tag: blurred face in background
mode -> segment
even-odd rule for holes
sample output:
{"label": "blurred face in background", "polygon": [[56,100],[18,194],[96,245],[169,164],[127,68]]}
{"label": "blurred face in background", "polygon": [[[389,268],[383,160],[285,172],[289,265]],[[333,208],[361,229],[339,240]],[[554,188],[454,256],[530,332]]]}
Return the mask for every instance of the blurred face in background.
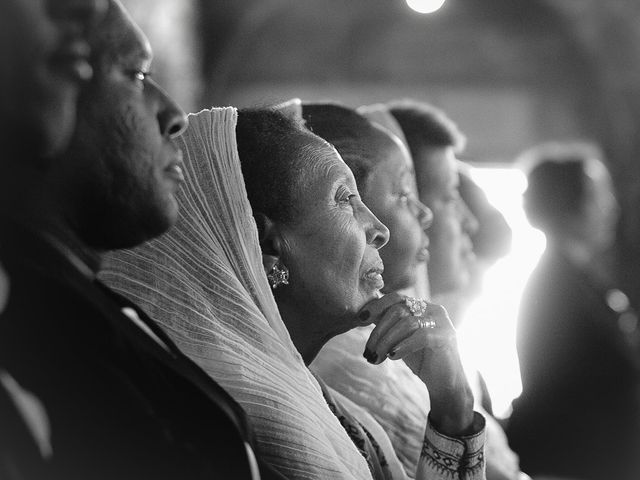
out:
{"label": "blurred face in background", "polygon": [[75,120],[75,103],[80,85],[91,77],[89,36],[92,25],[106,11],[107,1],[99,0],[3,0],[0,4],[0,102],[4,150],[5,154],[13,155],[50,156],[63,149],[72,133]]}
{"label": "blurred face in background", "polygon": [[441,294],[464,288],[469,282],[475,257],[470,235],[478,228],[477,221],[461,198],[459,192],[459,179],[457,165],[453,147],[423,147],[414,159],[416,167],[418,188],[420,200],[433,211],[433,222],[429,231],[430,243],[429,249],[430,253],[428,268],[432,293]]}
{"label": "blurred face in background", "polygon": [[384,265],[385,292],[393,291],[414,286],[419,265],[427,261],[429,254],[428,250],[429,240],[427,235],[433,216],[430,210],[418,200],[417,196],[413,164],[409,153],[400,140],[385,131],[379,130],[381,144],[377,149],[378,159],[375,166],[369,175],[362,193],[363,201],[371,210],[389,229],[390,235],[389,242],[380,252]]}

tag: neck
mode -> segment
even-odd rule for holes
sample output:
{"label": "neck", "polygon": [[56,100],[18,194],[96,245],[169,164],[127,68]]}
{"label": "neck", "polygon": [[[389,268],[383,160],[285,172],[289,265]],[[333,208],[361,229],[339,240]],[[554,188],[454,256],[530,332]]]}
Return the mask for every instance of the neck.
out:
{"label": "neck", "polygon": [[290,335],[292,341],[298,351],[301,355],[305,364],[310,365],[322,348],[330,339],[346,330],[331,329],[331,325],[346,325],[346,321],[337,320],[333,323],[326,315],[314,313],[319,309],[308,308],[300,309],[297,305],[311,305],[311,302],[294,302],[283,299],[276,291],[276,298],[279,311]]}

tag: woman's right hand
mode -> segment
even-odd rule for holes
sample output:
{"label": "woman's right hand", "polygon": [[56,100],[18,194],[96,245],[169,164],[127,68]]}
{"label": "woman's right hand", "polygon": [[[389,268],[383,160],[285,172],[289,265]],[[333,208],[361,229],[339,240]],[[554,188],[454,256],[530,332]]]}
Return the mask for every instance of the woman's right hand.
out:
{"label": "woman's right hand", "polygon": [[431,406],[430,419],[435,428],[445,435],[458,436],[466,434],[473,425],[473,396],[461,363],[458,351],[456,333],[445,309],[439,305],[428,303],[424,312],[412,311],[406,301],[406,297],[393,292],[366,304],[359,313],[360,317],[376,325],[366,345],[364,355],[371,364],[380,364],[387,358],[394,360],[402,359],[425,384],[429,390]]}

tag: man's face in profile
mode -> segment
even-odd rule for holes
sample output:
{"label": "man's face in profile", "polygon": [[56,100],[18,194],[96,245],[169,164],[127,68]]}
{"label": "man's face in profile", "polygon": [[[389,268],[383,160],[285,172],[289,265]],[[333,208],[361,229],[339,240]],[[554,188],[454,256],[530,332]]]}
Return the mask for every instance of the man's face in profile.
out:
{"label": "man's face in profile", "polygon": [[182,178],[181,165],[181,153],[172,140],[186,125],[185,114],[149,76],[152,54],[148,40],[118,2],[113,1],[103,21],[98,25],[93,41],[93,78],[82,91],[78,103],[78,114],[76,130],[69,148],[57,166],[59,175],[68,187],[67,204],[73,211],[81,238],[89,245],[99,250],[129,247],[162,233],[174,223],[177,217],[177,203],[175,195]]}

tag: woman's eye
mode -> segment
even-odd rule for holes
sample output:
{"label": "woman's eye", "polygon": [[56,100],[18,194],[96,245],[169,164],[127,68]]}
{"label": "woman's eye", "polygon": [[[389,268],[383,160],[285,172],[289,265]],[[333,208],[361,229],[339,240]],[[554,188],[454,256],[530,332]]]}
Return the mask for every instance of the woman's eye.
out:
{"label": "woman's eye", "polygon": [[353,198],[357,197],[356,196],[355,194],[345,194],[347,195],[341,196],[339,202],[342,204],[350,204]]}
{"label": "woman's eye", "polygon": [[338,196],[338,204],[346,207],[351,205],[353,199],[357,197],[357,195],[346,190],[343,194]]}

